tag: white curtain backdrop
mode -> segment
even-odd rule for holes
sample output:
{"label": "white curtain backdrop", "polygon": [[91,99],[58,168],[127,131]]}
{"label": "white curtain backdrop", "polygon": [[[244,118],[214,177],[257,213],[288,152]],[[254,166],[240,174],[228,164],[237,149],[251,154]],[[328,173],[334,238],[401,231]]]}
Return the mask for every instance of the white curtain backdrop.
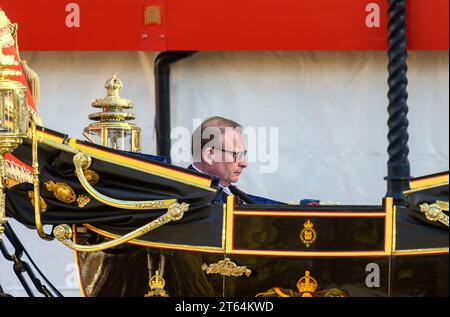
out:
{"label": "white curtain backdrop", "polygon": [[[172,127],[183,127],[192,132],[194,119],[204,119],[215,114],[228,117],[247,127],[268,131],[270,127],[277,128],[278,144],[270,149],[272,166],[277,160],[277,168],[271,173],[262,173],[263,160],[252,161],[237,185],[246,192],[287,202],[307,198],[338,201],[343,204],[380,204],[386,191],[387,136],[387,58],[385,52],[202,52],[172,67]],[[142,145],[144,153],[156,154],[156,147],[154,125],[154,85],[153,64],[156,54],[139,52],[23,52],[22,56],[41,77],[41,102],[38,109],[46,127],[83,139],[81,130],[89,124],[88,115],[96,110],[90,106],[95,99],[105,96],[104,82],[115,72],[123,82],[122,96],[131,99],[135,106],[133,111],[137,116],[136,124],[142,128]],[[408,60],[409,126],[409,156],[412,177],[449,170],[449,56],[446,52],[410,52]],[[12,220],[12,224],[35,260],[51,281],[67,296],[78,296],[73,263],[73,253],[56,242],[44,242],[32,231]],[[0,257],[0,283],[7,292],[17,296],[26,295],[14,275],[11,264]],[[174,134],[174,142],[188,149],[190,140],[180,141]],[[187,161],[176,164],[187,166]]]}

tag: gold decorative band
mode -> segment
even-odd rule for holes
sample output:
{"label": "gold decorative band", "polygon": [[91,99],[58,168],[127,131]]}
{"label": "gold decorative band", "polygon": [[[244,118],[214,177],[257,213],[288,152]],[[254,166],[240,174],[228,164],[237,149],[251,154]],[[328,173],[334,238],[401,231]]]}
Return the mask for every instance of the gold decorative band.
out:
{"label": "gold decorative band", "polygon": [[449,177],[448,173],[443,175],[415,180],[411,180],[410,183],[410,190],[423,189],[421,188],[427,187],[431,187],[444,185],[449,183]]}

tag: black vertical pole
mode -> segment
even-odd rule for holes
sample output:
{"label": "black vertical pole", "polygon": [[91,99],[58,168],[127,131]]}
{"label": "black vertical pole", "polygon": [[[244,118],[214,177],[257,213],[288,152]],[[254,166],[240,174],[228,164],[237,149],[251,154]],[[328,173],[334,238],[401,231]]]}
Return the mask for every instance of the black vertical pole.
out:
{"label": "black vertical pole", "polygon": [[165,52],[158,55],[154,63],[155,81],[155,100],[156,104],[155,117],[155,123],[157,142],[157,152],[158,154],[166,157],[169,163],[171,162],[170,154],[171,142],[170,136],[171,124],[170,90],[170,65],[178,61],[193,55],[196,51],[181,51],[177,52]]}
{"label": "black vertical pole", "polygon": [[410,171],[410,167],[408,159],[409,148],[407,144],[409,136],[407,131],[408,125],[407,115],[408,111],[407,100],[408,96],[406,88],[407,84],[407,67],[406,60],[407,56],[405,0],[389,0],[388,23],[388,56],[389,62],[388,66],[389,76],[388,81],[389,89],[388,96],[389,102],[388,111],[389,115],[388,124],[389,129],[388,136],[389,145],[388,148],[389,159],[387,165],[388,169],[387,184],[387,191],[386,196],[394,198],[397,202],[402,199],[402,192],[409,187]]}

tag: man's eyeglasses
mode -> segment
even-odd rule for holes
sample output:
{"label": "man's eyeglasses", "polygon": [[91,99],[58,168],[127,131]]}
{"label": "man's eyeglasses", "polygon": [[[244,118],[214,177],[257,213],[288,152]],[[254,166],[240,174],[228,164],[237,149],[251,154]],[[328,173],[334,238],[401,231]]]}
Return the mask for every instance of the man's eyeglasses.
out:
{"label": "man's eyeglasses", "polygon": [[226,150],[218,148],[213,148],[227,153],[232,153],[233,155],[234,162],[238,162],[246,158],[247,156],[247,150],[237,152],[231,151]]}

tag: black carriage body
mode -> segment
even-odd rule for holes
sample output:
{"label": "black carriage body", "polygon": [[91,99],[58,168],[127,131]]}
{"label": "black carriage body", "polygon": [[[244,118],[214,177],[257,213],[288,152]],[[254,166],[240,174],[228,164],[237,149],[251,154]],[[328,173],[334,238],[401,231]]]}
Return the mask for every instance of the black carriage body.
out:
{"label": "black carriage body", "polygon": [[[405,194],[405,206],[394,205],[394,198],[386,197],[380,206],[349,206],[247,205],[230,195],[226,204],[214,204],[217,187],[217,179],[200,175],[192,171],[153,161],[131,154],[91,145],[43,130],[40,138],[53,140],[63,147],[80,150],[92,156],[91,169],[99,175],[99,182],[94,186],[101,192],[119,199],[176,199],[190,204],[191,208],[181,220],[169,223],[124,245],[103,251],[89,252],[76,252],[82,291],[85,296],[144,296],[151,290],[149,282],[157,273],[165,280],[164,291],[171,296],[301,296],[305,288],[305,277],[309,277],[315,286],[314,293],[323,296],[448,296],[448,228],[439,223],[428,221],[420,210],[420,204],[448,200],[448,173],[410,181],[410,188]],[[72,163],[73,153],[44,146],[40,148],[41,195],[48,208],[42,215],[42,223],[53,225],[64,223],[74,226],[74,241],[82,245],[91,245],[121,236],[159,217],[165,210],[128,210],[109,207],[93,199],[85,206],[60,201],[43,185],[50,180],[72,187],[76,195],[87,195],[75,175]],[[29,184],[19,184],[7,191],[7,214],[30,227],[34,226],[34,209],[28,193],[33,187]],[[29,161],[29,144],[25,143],[14,153],[23,161]],[[113,157],[115,161],[106,161],[102,158]],[[141,167],[138,171],[132,164],[137,164]]]}
{"label": "black carriage body", "polygon": [[[126,289],[133,288],[132,296],[141,296],[149,290],[148,281],[151,274],[148,269],[149,253],[155,271],[160,265],[163,258],[167,292],[172,296],[223,296],[252,297],[275,288],[297,292],[297,284],[307,270],[318,283],[318,290],[339,289],[348,296],[446,296],[448,292],[448,248],[434,245],[419,249],[393,249],[395,241],[394,236],[399,236],[399,231],[389,229],[399,227],[393,217],[391,222],[385,218],[396,215],[395,208],[360,206],[307,207],[302,209],[292,206],[267,210],[268,215],[261,215],[264,205],[249,207],[232,202],[234,208],[228,208],[234,215],[227,215],[228,221],[233,218],[232,223],[224,223],[227,227],[224,250],[211,252],[194,246],[177,249],[158,249],[154,247],[134,249],[132,255],[141,259],[140,275],[131,280],[124,276],[111,279],[115,285],[120,285]],[[205,265],[215,264],[228,258],[238,266],[252,270],[250,275],[228,276],[217,274],[207,274],[204,269]],[[301,233],[307,221],[315,224],[316,240],[308,247],[302,242]],[[104,296],[118,296],[112,289],[103,288],[94,290],[89,295]],[[131,265],[127,262],[111,264],[115,271],[127,271]],[[80,260],[80,270],[82,278],[93,269]],[[86,285],[94,285],[94,279],[86,279]],[[83,254],[80,259],[100,256]],[[146,241],[139,241],[140,246],[146,245]],[[226,240],[231,237],[231,242]]]}

